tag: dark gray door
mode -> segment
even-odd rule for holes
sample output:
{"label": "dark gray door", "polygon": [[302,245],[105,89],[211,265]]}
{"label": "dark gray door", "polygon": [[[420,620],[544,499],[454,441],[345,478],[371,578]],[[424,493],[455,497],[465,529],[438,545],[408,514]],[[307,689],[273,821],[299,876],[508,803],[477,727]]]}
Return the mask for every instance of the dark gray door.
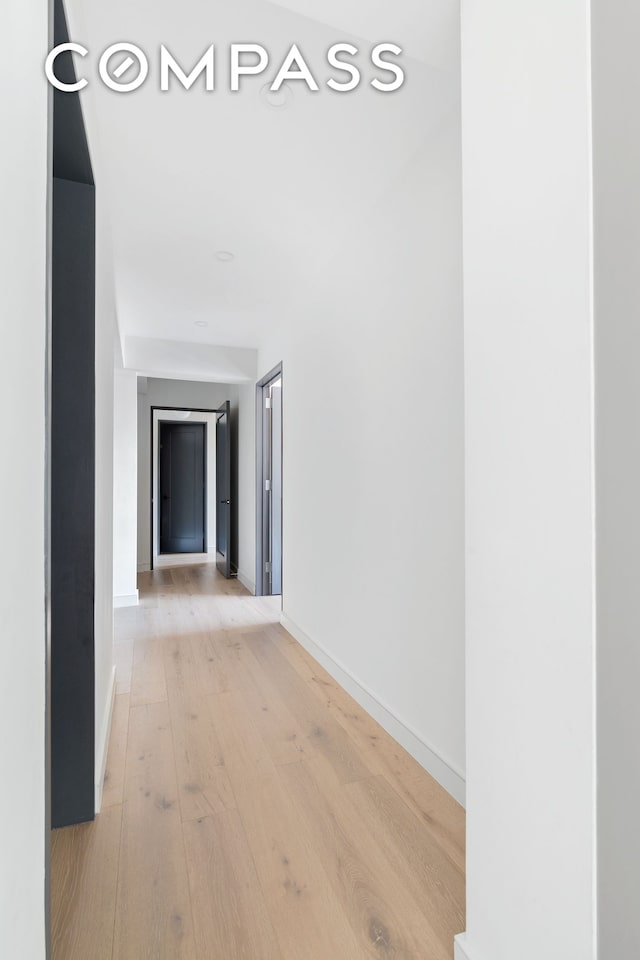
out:
{"label": "dark gray door", "polygon": [[282,366],[278,365],[257,384],[256,432],[257,496],[256,591],[258,595],[282,595],[282,566],[283,477],[282,473],[283,437],[283,389]]}
{"label": "dark gray door", "polygon": [[200,553],[205,551],[205,425],[201,423],[174,423],[160,422],[159,427],[160,453],[159,487],[160,507],[160,553]]}
{"label": "dark gray door", "polygon": [[231,417],[230,402],[226,401],[217,412],[216,419],[216,564],[219,571],[227,578],[231,577],[232,496],[231,481]]}

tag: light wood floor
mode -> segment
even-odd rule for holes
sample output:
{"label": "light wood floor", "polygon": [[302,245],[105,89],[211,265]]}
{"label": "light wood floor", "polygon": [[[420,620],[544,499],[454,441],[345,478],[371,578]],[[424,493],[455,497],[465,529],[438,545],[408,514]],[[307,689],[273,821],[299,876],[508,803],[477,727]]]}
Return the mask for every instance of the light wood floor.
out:
{"label": "light wood floor", "polygon": [[141,576],[141,606],[117,611],[117,692],[102,811],[95,823],[54,831],[52,845],[52,960],[357,960],[371,958],[436,960],[453,957],[453,935],[464,930],[464,815],[462,809],[382,730],[278,624],[273,602],[251,598],[237,581],[224,581],[211,565],[158,570]]}

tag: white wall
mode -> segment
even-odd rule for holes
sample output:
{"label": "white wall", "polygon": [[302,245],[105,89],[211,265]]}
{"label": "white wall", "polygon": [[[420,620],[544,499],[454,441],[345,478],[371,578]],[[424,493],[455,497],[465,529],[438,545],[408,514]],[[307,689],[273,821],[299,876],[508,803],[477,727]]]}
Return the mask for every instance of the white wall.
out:
{"label": "white wall", "polygon": [[463,4],[463,184],[465,289],[467,684],[467,937],[459,952],[472,960],[591,960],[595,947],[594,539],[592,366],[589,0],[530,0],[515,4],[497,0],[470,0]]}
{"label": "white wall", "polygon": [[455,110],[435,131],[391,190],[359,222],[348,221],[331,239],[334,258],[283,316],[282,328],[259,354],[259,376],[283,360],[283,599],[285,623],[383,724],[461,800],[464,794],[464,533],[463,510],[463,380],[459,110]]}
{"label": "white wall", "polygon": [[126,368],[138,371],[141,375],[153,378],[168,378],[185,381],[231,383],[256,380],[257,351],[253,349],[219,346],[203,343],[134,337],[127,336],[124,343],[124,359]]}
{"label": "white wall", "polygon": [[0,81],[3,89],[2,148],[0,155],[0,311],[3,333],[3,367],[0,379],[0,403],[6,414],[3,430],[7,450],[11,451],[13,469],[0,470],[4,545],[0,567],[0,617],[4,667],[0,674],[0,765],[3,785],[0,803],[0,956],[42,960],[45,955],[45,848],[49,841],[45,831],[45,515],[45,420],[47,176],[47,90],[41,67],[48,45],[48,5],[44,2],[26,4],[21,0],[9,0],[3,7],[4,26],[11,39],[0,62]]}
{"label": "white wall", "polygon": [[134,372],[116,369],[114,381],[114,531],[113,584],[114,602],[116,606],[135,605],[138,596],[137,585],[137,431],[137,377]]}
{"label": "white wall", "polygon": [[598,631],[598,852],[599,934],[601,959],[640,956],[640,914],[638,910],[638,865],[640,861],[640,763],[638,754],[640,653],[640,403],[640,116],[636,106],[640,77],[637,43],[640,35],[640,8],[623,0],[594,0],[592,5],[595,255],[597,512]]}
{"label": "white wall", "polygon": [[255,419],[255,384],[223,384],[167,379],[141,378],[138,401],[138,571],[149,569],[150,559],[151,406],[216,409],[227,400],[231,401],[232,411],[237,417],[239,440],[238,462],[239,480],[239,568],[244,583],[251,586],[254,579],[255,533],[255,459],[254,455]]}

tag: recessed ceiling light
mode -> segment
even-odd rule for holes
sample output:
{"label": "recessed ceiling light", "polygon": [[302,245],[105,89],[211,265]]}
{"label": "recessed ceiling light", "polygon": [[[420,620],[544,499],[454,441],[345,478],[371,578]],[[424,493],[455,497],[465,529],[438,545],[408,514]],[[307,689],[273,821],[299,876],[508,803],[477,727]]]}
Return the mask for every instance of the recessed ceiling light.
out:
{"label": "recessed ceiling light", "polygon": [[261,88],[260,94],[264,102],[268,105],[274,108],[284,108],[289,105],[293,98],[293,90],[290,85],[283,83],[278,91],[274,91],[270,89],[270,84],[268,83]]}
{"label": "recessed ceiling light", "polygon": [[216,257],[219,261],[224,262],[229,262],[234,260],[235,256],[232,252],[223,250],[221,250],[216,252]]}
{"label": "recessed ceiling light", "polygon": [[208,322],[203,320],[197,320],[196,322],[195,320],[195,325],[199,327],[206,327],[208,326]]}

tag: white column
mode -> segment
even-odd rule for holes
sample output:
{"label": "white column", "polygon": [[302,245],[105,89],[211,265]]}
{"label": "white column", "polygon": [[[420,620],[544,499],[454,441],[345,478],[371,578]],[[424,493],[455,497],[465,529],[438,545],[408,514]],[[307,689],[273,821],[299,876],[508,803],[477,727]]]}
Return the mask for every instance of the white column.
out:
{"label": "white column", "polygon": [[585,0],[464,0],[462,13],[466,444],[468,914],[466,935],[458,943],[458,957],[473,960],[589,960],[595,956],[595,719],[594,456],[589,1]]}
{"label": "white column", "polygon": [[0,87],[2,91],[2,147],[0,151],[0,319],[2,330],[0,408],[3,412],[3,454],[0,484],[2,510],[2,549],[0,561],[0,645],[3,651],[3,668],[0,672],[0,765],[3,787],[0,794],[0,956],[45,960],[45,853],[49,840],[45,820],[45,395],[47,297],[46,293],[48,130],[48,91],[42,67],[48,44],[48,4],[9,0],[2,7],[5,36],[10,37],[0,60]]}
{"label": "white column", "polygon": [[115,373],[114,390],[114,546],[113,554],[114,606],[136,605],[138,601],[137,578],[137,471],[138,467],[137,434],[138,399],[137,390],[137,377],[135,372],[118,369]]}

